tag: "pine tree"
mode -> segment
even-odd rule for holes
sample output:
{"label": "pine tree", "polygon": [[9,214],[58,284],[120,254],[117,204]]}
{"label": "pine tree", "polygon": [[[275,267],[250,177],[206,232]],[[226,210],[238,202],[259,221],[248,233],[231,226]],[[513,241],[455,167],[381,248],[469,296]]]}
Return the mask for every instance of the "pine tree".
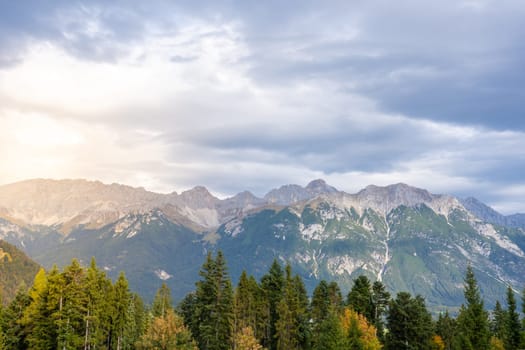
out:
{"label": "pine tree", "polygon": [[[522,321],[521,329],[522,329],[521,333],[520,348],[524,348],[525,350],[525,318],[523,318]],[[522,292],[521,298],[522,304],[522,314],[525,314],[525,287]]]}
{"label": "pine tree", "polygon": [[[124,332],[123,343],[123,349],[134,349],[134,346],[145,331],[146,311],[142,300],[138,294],[132,292],[130,299],[130,304],[128,308],[128,313],[127,317],[128,321],[125,328]],[[165,312],[173,311],[172,308]]]}
{"label": "pine tree", "polygon": [[26,341],[27,334],[24,327],[18,322],[23,316],[26,308],[29,306],[31,301],[24,287],[21,287],[16,294],[14,299],[11,301],[7,307],[3,308],[0,323],[0,329],[3,329],[3,339],[6,349],[12,349],[23,350],[28,349]]}
{"label": "pine tree", "polygon": [[384,343],[384,316],[386,312],[388,304],[390,300],[390,293],[386,289],[385,285],[380,281],[375,281],[372,286],[372,304],[373,312],[372,317],[369,321],[376,327],[378,334],[379,339]]}
{"label": "pine tree", "polygon": [[76,349],[81,347],[84,343],[84,315],[86,314],[87,298],[85,291],[85,272],[82,268],[77,260],[73,259],[71,264],[63,269],[65,270],[59,276],[49,276],[48,281],[51,287],[53,287],[52,296],[50,307],[54,312],[51,316],[56,324],[58,349]]}
{"label": "pine tree", "polygon": [[113,296],[112,301],[113,305],[112,310],[112,344],[112,348],[119,350],[124,349],[124,342],[125,344],[124,336],[126,331],[126,327],[129,321],[129,316],[128,309],[130,304],[131,296],[128,285],[128,282],[123,271],[121,272],[113,288]]}
{"label": "pine tree", "polygon": [[414,298],[407,292],[399,292],[395,300],[390,301],[387,318],[389,332],[386,337],[386,349],[390,350],[415,349],[428,349],[430,345],[430,341],[432,334],[432,322],[431,317],[426,308],[423,298],[419,295]]}
{"label": "pine tree", "polygon": [[283,296],[278,305],[278,318],[276,326],[277,349],[303,349],[309,347],[310,339],[309,327],[308,323],[310,318],[308,314],[308,297],[302,280],[298,275],[292,276],[291,266],[288,264],[285,269],[286,273]]}
{"label": "pine tree", "polygon": [[106,343],[110,334],[112,313],[112,298],[107,297],[113,295],[113,288],[111,280],[106,276],[104,272],[98,269],[95,259],[92,257],[90,265],[86,272],[85,289],[87,296],[87,305],[84,320],[85,325],[84,342],[84,350],[89,350],[101,347]]}
{"label": "pine tree", "polygon": [[197,303],[196,292],[189,292],[178,305],[177,310],[183,319],[184,323],[188,328],[195,339],[198,340],[199,338],[199,328],[197,311],[199,311],[196,304]]}
{"label": "pine tree", "polygon": [[225,260],[221,251],[219,251],[214,261],[210,252],[206,260],[201,269],[200,274],[202,280],[197,283],[195,306],[195,317],[198,324],[198,342],[200,350],[222,350],[228,349],[232,346],[233,304],[233,293],[230,280],[228,274]]}
{"label": "pine tree", "polygon": [[341,291],[338,285],[335,281],[333,281],[328,284],[328,294],[330,302],[330,306],[331,304],[338,312],[342,310],[343,304],[343,299]]}
{"label": "pine tree", "polygon": [[[337,335],[342,334],[338,323],[338,319],[342,306],[342,297],[339,287],[335,281],[328,284],[325,280],[321,280],[314,290],[310,308],[311,321],[312,345],[314,349],[333,348],[340,345],[341,342]],[[326,338],[324,333],[330,334]]]}
{"label": "pine tree", "polygon": [[368,278],[364,275],[360,275],[357,279],[354,280],[354,283],[347,297],[347,305],[351,307],[355,311],[364,316],[369,320],[374,320],[374,310],[372,302],[372,287]]}
{"label": "pine tree", "polygon": [[281,266],[275,258],[267,274],[261,278],[261,287],[264,293],[266,301],[267,309],[265,313],[266,317],[265,336],[264,334],[262,345],[270,350],[274,350],[277,348],[276,327],[278,316],[277,307],[283,295],[284,279],[284,275]]}
{"label": "pine tree", "polygon": [[319,324],[313,336],[312,347],[313,350],[338,350],[343,349],[346,344],[346,339],[339,317],[339,312],[334,309],[330,310],[324,319]]}
{"label": "pine tree", "polygon": [[291,273],[291,269],[290,265],[287,265],[284,289],[282,298],[279,302],[277,307],[278,317],[276,325],[277,350],[290,350],[299,349],[300,339],[300,333],[298,321],[299,303],[299,297],[295,288]]}
{"label": "pine tree", "polygon": [[517,309],[516,301],[514,296],[514,292],[510,286],[507,289],[507,308],[505,322],[504,327],[505,331],[504,334],[504,342],[506,350],[511,350],[518,349],[520,342],[520,331],[521,326]]}
{"label": "pine tree", "polygon": [[501,340],[505,339],[506,327],[506,322],[507,316],[506,312],[502,307],[499,301],[497,301],[494,309],[492,313],[492,320],[490,324],[491,331],[492,335],[496,337]]}
{"label": "pine tree", "polygon": [[314,343],[319,338],[322,324],[327,319],[331,312],[329,292],[328,288],[328,284],[325,280],[321,280],[314,290],[311,303],[311,311],[312,323],[313,339]]}
{"label": "pine tree", "polygon": [[437,335],[440,336],[444,344],[444,350],[451,350],[453,346],[453,342],[455,337],[455,331],[456,327],[455,320],[449,314],[447,309],[444,314],[440,313],[438,319],[436,323],[435,330]]}
{"label": "pine tree", "polygon": [[166,283],[162,283],[161,287],[157,290],[152,306],[152,313],[154,317],[158,317],[165,316],[168,311],[173,309],[172,305],[171,292],[169,288]]}
{"label": "pine tree", "polygon": [[459,344],[463,350],[485,350],[489,348],[490,337],[488,313],[484,310],[484,306],[474,274],[472,267],[469,265],[466,272],[464,292],[466,301],[466,305],[462,305],[457,319]]}
{"label": "pine tree", "polygon": [[[258,340],[262,340],[264,333],[264,329],[266,318],[264,312],[266,308],[262,292],[255,279],[253,276],[248,276],[244,270],[240,277],[239,282],[234,294],[234,334],[238,334],[248,327],[252,330],[254,337]],[[233,345],[236,349],[236,344]]]}

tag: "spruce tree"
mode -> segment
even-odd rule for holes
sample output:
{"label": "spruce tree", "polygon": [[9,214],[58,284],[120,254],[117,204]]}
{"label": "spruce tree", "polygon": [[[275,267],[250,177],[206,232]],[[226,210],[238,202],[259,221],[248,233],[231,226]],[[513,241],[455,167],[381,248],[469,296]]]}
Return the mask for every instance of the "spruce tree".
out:
{"label": "spruce tree", "polygon": [[118,350],[124,349],[126,326],[128,325],[129,319],[129,315],[128,310],[130,303],[131,296],[128,285],[128,282],[123,271],[121,272],[113,288],[112,327],[112,348]]}
{"label": "spruce tree", "polygon": [[270,350],[274,350],[277,348],[276,327],[278,316],[277,307],[283,295],[284,277],[283,271],[281,266],[275,258],[267,274],[261,278],[261,287],[263,291],[267,306],[266,315],[266,320],[265,333],[263,339],[262,345]]}
{"label": "spruce tree", "polygon": [[492,319],[490,325],[491,334],[501,340],[505,340],[506,329],[505,331],[506,326],[506,322],[507,316],[506,311],[502,307],[500,302],[496,301],[495,307],[492,313]]}
{"label": "spruce tree", "polygon": [[[130,297],[130,304],[128,308],[128,313],[127,317],[128,321],[125,328],[124,332],[123,343],[123,349],[134,349],[134,346],[143,334],[145,332],[146,320],[146,312],[143,301],[138,294],[132,293]],[[174,310],[169,308],[168,312],[172,312]]]}
{"label": "spruce tree", "polygon": [[319,349],[328,348],[332,349],[341,343],[341,339],[335,336],[340,335],[342,331],[338,323],[338,319],[342,306],[342,297],[339,287],[336,282],[327,283],[325,280],[321,280],[314,290],[310,307],[311,325],[311,331],[312,345],[314,349]]}
{"label": "spruce tree", "polygon": [[489,321],[488,314],[484,308],[484,304],[481,298],[479,290],[472,267],[469,265],[467,268],[464,287],[464,294],[466,301],[466,305],[462,305],[457,319],[459,344],[463,350],[484,350],[489,349],[490,343]]}
{"label": "spruce tree", "polygon": [[391,350],[414,350],[418,349],[422,350],[429,349],[432,332],[432,322],[431,317],[425,306],[424,299],[419,295],[414,298],[407,292],[399,292],[395,300],[390,301],[387,318],[389,332],[386,337],[386,349]]}
{"label": "spruce tree", "polygon": [[444,343],[444,350],[451,350],[453,347],[453,343],[455,335],[456,325],[455,320],[449,314],[447,309],[444,314],[440,313],[437,322],[436,320],[435,330],[436,334],[441,337]]}
{"label": "spruce tree", "polygon": [[264,337],[264,329],[266,317],[264,312],[266,309],[263,297],[262,291],[253,276],[248,276],[246,271],[242,271],[239,282],[234,294],[234,334],[239,335],[245,328],[250,327],[254,337],[259,341]]}
{"label": "spruce tree", "polygon": [[520,342],[520,336],[521,326],[518,313],[517,308],[514,292],[510,286],[508,286],[507,291],[507,309],[506,313],[504,329],[505,329],[504,335],[504,342],[506,350],[511,350],[518,349]]}
{"label": "spruce tree", "polygon": [[194,339],[199,340],[199,328],[197,310],[197,300],[195,292],[189,292],[183,299],[179,304],[176,311],[180,314],[183,319],[185,324],[193,335]]}
{"label": "spruce tree", "polygon": [[339,318],[339,312],[335,308],[328,311],[328,313],[322,321],[318,324],[315,332],[312,337],[312,350],[339,350],[345,348],[346,340]]}
{"label": "spruce tree", "polygon": [[84,345],[85,333],[85,325],[84,318],[87,312],[87,296],[85,288],[85,272],[76,259],[73,259],[71,264],[65,268],[62,274],[64,283],[60,309],[60,317],[58,321],[58,346],[60,349],[79,348]]}
{"label": "spruce tree", "polygon": [[314,290],[313,292],[311,304],[312,329],[313,333],[313,338],[314,344],[316,339],[319,337],[321,324],[327,319],[330,314],[331,309],[330,306],[330,299],[329,295],[328,284],[325,280],[321,280]]}
{"label": "spruce tree", "polygon": [[171,292],[169,288],[166,283],[162,283],[161,287],[157,291],[153,301],[152,308],[152,313],[154,317],[161,317],[165,316],[168,311],[173,309],[172,305]]}
{"label": "spruce tree", "polygon": [[364,316],[369,320],[373,321],[374,310],[372,302],[372,288],[369,278],[361,274],[357,279],[354,280],[354,283],[347,297],[347,305],[351,307],[355,311],[360,314]]}
{"label": "spruce tree", "polygon": [[23,350],[28,349],[26,341],[27,334],[24,327],[18,321],[23,317],[25,310],[30,304],[31,300],[27,294],[25,288],[20,288],[14,298],[7,307],[3,308],[1,323],[2,325],[0,326],[3,330],[3,341],[7,349],[18,349]]}
{"label": "spruce tree", "polygon": [[198,322],[198,330],[197,341],[201,350],[224,350],[228,349],[232,346],[233,304],[233,293],[230,280],[228,274],[225,260],[221,251],[219,251],[214,261],[210,252],[200,271],[201,280],[197,284],[195,306],[195,321]]}
{"label": "spruce tree", "polygon": [[390,298],[390,293],[386,289],[385,285],[380,281],[375,281],[372,286],[372,306],[373,312],[369,321],[376,327],[379,339],[384,343],[384,318]]}
{"label": "spruce tree", "polygon": [[278,318],[276,326],[277,349],[304,349],[309,348],[310,342],[309,322],[310,318],[308,312],[308,297],[302,280],[299,275],[292,276],[291,266],[288,264],[286,267],[286,273],[284,289],[282,298],[278,305]]}
{"label": "spruce tree", "polygon": [[97,267],[95,259],[92,258],[89,268],[87,269],[85,283],[85,290],[87,294],[87,306],[84,320],[85,324],[84,345],[84,349],[88,350],[100,348],[106,344],[110,334],[112,313],[112,302],[113,288],[111,280],[106,275],[106,274]]}
{"label": "spruce tree", "polygon": [[286,276],[284,286],[283,296],[278,305],[277,306],[278,318],[276,326],[277,350],[290,350],[299,348],[299,334],[298,313],[300,312],[299,297],[292,278],[292,273],[290,265],[286,265]]}

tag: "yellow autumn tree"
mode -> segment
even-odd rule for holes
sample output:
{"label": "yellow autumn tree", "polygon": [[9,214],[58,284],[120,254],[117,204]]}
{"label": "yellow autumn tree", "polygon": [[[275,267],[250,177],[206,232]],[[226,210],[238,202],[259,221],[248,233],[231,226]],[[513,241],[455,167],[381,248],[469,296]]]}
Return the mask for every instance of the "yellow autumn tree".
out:
{"label": "yellow autumn tree", "polygon": [[493,336],[490,340],[490,350],[504,350],[505,348],[502,340],[498,338]]}
{"label": "yellow autumn tree", "polygon": [[261,350],[264,348],[258,342],[254,335],[253,329],[249,326],[243,328],[234,336],[235,350]]}
{"label": "yellow autumn tree", "polygon": [[[340,318],[341,322],[341,326],[343,330],[345,335],[350,336],[354,334],[358,334],[359,340],[364,350],[379,350],[383,347],[377,337],[377,332],[376,328],[372,325],[368,323],[367,319],[362,315],[349,308],[345,308]],[[357,325],[357,332],[355,332],[351,329]]]}
{"label": "yellow autumn tree", "polygon": [[190,332],[184,324],[182,318],[177,315],[170,309],[168,309],[165,315],[154,318],[148,327],[145,333],[136,345],[136,348],[142,350],[197,350],[197,346],[191,336]]}
{"label": "yellow autumn tree", "polygon": [[445,349],[445,345],[443,339],[438,335],[434,335],[431,340],[431,350],[443,350]]}

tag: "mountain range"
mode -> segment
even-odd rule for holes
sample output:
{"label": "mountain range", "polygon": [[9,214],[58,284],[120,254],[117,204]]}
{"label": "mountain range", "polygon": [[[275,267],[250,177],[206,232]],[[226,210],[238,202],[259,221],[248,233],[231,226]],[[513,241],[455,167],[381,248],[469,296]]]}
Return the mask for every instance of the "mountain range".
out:
{"label": "mountain range", "polygon": [[461,199],[448,195],[431,194],[426,190],[400,184],[383,187],[371,185],[355,194],[340,191],[321,180],[314,180],[306,186],[287,185],[269,191],[262,199],[249,192],[242,192],[230,198],[218,199],[202,185],[181,193],[161,194],[118,184],[107,185],[97,181],[37,179],[0,186],[0,238],[17,246],[47,269],[54,264],[62,266],[77,258],[86,265],[93,256],[112,278],[122,270],[126,272],[131,288],[150,300],[163,280],[171,287],[174,299],[178,300],[194,288],[199,269],[208,251],[222,249],[227,259],[234,282],[243,269],[257,277],[265,273],[274,258],[291,265],[303,278],[309,291],[322,279],[337,281],[344,291],[348,291],[356,277],[361,274],[383,281],[391,292],[404,291],[424,295],[429,306],[435,310],[458,307],[463,301],[463,277],[468,263],[474,267],[483,296],[490,307],[503,298],[507,284],[519,291],[525,286],[525,214],[504,216],[474,198]]}

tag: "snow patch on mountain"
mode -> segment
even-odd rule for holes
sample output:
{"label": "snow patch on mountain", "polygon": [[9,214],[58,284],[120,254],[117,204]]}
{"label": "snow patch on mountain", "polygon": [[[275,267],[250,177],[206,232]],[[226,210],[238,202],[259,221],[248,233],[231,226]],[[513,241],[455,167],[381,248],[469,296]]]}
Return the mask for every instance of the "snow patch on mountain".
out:
{"label": "snow patch on mountain", "polygon": [[217,210],[210,208],[199,208],[195,209],[188,207],[190,206],[186,206],[181,209],[181,213],[189,219],[194,222],[204,227],[214,227],[219,226],[220,222],[219,217]]}
{"label": "snow patch on mountain", "polygon": [[160,269],[158,269],[154,271],[155,275],[160,279],[164,281],[165,281],[173,277],[173,276],[168,273],[164,270]]}
{"label": "snow patch on mountain", "polygon": [[327,259],[327,266],[329,270],[333,272],[333,274],[338,275],[342,275],[346,273],[350,275],[356,270],[364,265],[366,263],[360,259],[356,259],[348,255],[344,255],[342,256],[338,256],[332,257]]}
{"label": "snow patch on mountain", "polygon": [[487,237],[492,238],[497,245],[506,250],[520,257],[525,257],[524,252],[514,243],[507,237],[500,234],[495,230],[493,225],[484,223],[476,222],[475,227],[481,235]]}
{"label": "snow patch on mountain", "polygon": [[243,221],[237,218],[230,221],[225,224],[224,231],[228,234],[233,237],[235,237],[242,232],[243,232],[242,222]]}
{"label": "snow patch on mountain", "polygon": [[300,227],[300,231],[302,238],[306,241],[310,242],[313,240],[317,240],[322,242],[324,240],[329,236],[325,234],[324,233],[324,229],[323,225],[319,224],[315,224],[309,225],[305,227],[301,224]]}

